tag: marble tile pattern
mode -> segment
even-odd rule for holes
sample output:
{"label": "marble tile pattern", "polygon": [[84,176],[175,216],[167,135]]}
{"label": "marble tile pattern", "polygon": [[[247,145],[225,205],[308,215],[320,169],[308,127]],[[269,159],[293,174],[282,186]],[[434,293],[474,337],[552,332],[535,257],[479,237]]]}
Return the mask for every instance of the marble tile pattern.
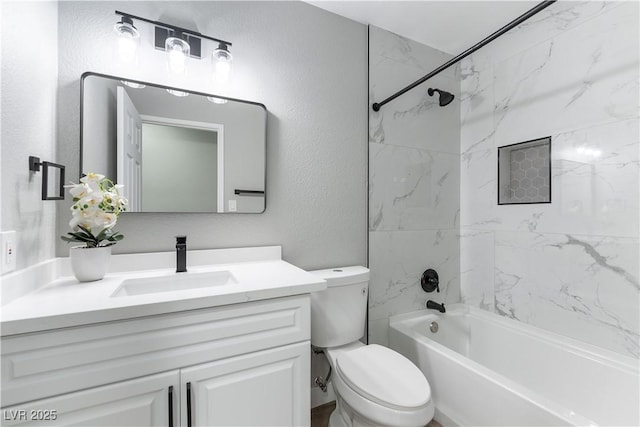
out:
{"label": "marble tile pattern", "polygon": [[[639,81],[639,4],[635,2],[594,2],[558,2],[492,45],[467,58],[461,65],[460,276],[461,300],[488,310],[630,356],[639,357],[640,289],[639,216],[640,182]],[[497,205],[497,147],[550,135],[552,139],[551,166],[551,204],[515,205]]]}
{"label": "marble tile pattern", "polygon": [[[370,109],[369,150],[369,266],[371,270],[369,305],[369,343],[387,344],[388,316],[423,309],[427,300],[432,299],[438,302],[458,302],[460,298],[459,275],[459,209],[460,173],[459,136],[460,94],[458,68],[453,68],[440,74],[431,80],[385,105],[378,113]],[[369,27],[369,90],[370,104],[383,99],[423,76],[451,58],[452,56],[378,28]],[[439,272],[441,293],[426,294],[420,286],[420,277],[426,268],[434,268]],[[428,97],[427,90],[430,86],[452,92],[457,98],[446,107],[439,107],[437,97]]]}

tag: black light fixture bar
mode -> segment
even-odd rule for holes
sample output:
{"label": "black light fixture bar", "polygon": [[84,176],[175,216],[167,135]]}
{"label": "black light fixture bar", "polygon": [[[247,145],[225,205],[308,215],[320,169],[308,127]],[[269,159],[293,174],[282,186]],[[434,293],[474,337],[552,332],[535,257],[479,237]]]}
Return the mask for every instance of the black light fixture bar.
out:
{"label": "black light fixture bar", "polygon": [[148,19],[127,13],[116,10],[114,14],[145,22],[158,26],[162,27],[167,28],[176,32],[194,36],[225,44],[232,47],[232,43],[224,40],[204,35],[198,32],[180,27],[165,23]]}
{"label": "black light fixture bar", "polygon": [[542,2],[487,37],[473,46],[463,52],[432,71],[423,77],[380,102],[372,105],[373,111],[379,111],[382,106],[400,96],[438,74],[489,43],[528,19],[543,10],[558,0],[551,0]]}
{"label": "black light fixture bar", "polygon": [[190,57],[201,59],[201,39],[197,36],[185,33],[180,33],[179,31],[159,26],[155,26],[154,44],[156,49],[166,51],[165,42],[168,37],[178,37],[183,39],[190,45]]}

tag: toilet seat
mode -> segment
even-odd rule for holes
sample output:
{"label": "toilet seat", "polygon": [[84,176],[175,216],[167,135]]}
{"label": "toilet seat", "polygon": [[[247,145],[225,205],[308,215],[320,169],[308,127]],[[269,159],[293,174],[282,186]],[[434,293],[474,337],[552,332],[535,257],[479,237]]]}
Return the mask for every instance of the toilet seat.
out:
{"label": "toilet seat", "polygon": [[372,344],[339,354],[336,360],[337,370],[346,385],[363,397],[382,406],[398,410],[411,410],[425,406],[431,400],[431,392],[429,384],[421,371],[410,361],[400,354],[388,348],[376,344]]}
{"label": "toilet seat", "polygon": [[348,406],[357,414],[362,414],[368,421],[364,425],[407,426],[425,426],[433,417],[435,408],[431,397],[430,386],[423,374],[410,360],[390,349],[373,344],[368,346],[357,342],[343,346],[331,348],[326,350],[329,361],[335,372],[332,381],[337,394],[343,401],[342,407]]}

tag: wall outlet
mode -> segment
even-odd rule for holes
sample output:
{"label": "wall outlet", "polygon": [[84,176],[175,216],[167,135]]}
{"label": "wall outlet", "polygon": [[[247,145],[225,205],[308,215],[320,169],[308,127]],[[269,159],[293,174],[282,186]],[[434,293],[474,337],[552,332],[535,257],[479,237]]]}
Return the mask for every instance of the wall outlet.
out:
{"label": "wall outlet", "polygon": [[5,274],[15,270],[16,268],[16,263],[17,253],[16,244],[17,240],[16,235],[16,231],[8,231],[0,233],[1,239],[1,248],[2,252],[0,262],[0,274]]}
{"label": "wall outlet", "polygon": [[229,199],[229,212],[236,212],[237,210],[237,201],[234,199]]}

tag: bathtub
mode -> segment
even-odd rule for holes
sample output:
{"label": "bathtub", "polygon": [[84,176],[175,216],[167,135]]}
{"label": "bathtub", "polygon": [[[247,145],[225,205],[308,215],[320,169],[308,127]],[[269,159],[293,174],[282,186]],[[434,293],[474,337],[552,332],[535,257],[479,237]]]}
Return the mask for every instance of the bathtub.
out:
{"label": "bathtub", "polygon": [[[445,314],[423,311],[390,317],[389,346],[412,360],[423,372],[430,383],[436,410],[436,419],[445,425],[534,425],[538,426],[577,425],[640,425],[640,381],[638,360],[611,352],[472,307],[458,304],[449,306]],[[439,329],[435,334],[430,329],[431,322],[437,322]]]}

